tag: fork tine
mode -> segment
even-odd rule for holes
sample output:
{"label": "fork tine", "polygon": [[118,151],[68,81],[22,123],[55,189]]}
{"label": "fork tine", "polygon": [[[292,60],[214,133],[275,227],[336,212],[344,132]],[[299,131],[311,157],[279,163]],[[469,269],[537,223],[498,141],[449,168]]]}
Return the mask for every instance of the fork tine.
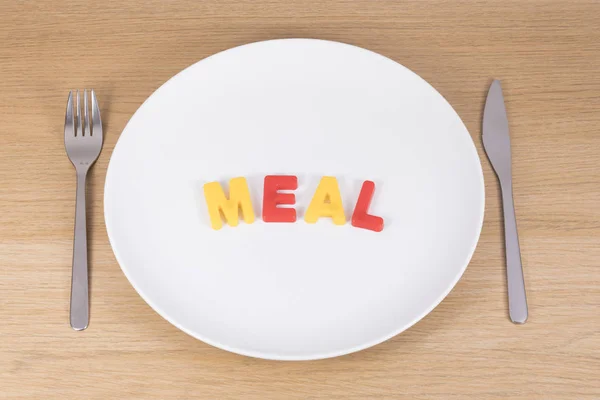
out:
{"label": "fork tine", "polygon": [[88,100],[87,89],[84,89],[84,102],[83,100],[84,108],[83,131],[85,136],[91,136],[91,130],[89,117],[88,110]]}
{"label": "fork tine", "polygon": [[77,88],[76,95],[76,136],[83,136],[82,125],[81,113],[80,108],[80,98],[79,91]]}
{"label": "fork tine", "polygon": [[93,135],[98,137],[102,140],[102,125],[99,107],[95,94],[95,92],[92,88],[91,93],[92,116],[93,131]]}
{"label": "fork tine", "polygon": [[74,127],[73,103],[72,90],[69,93],[65,117],[65,139],[75,136]]}

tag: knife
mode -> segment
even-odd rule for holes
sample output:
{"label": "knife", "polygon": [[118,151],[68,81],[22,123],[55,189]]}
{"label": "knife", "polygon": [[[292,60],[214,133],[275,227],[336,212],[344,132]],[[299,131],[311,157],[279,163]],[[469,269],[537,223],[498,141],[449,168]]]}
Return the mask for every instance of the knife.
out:
{"label": "knife", "polygon": [[505,244],[507,276],[509,311],[512,322],[520,324],[525,323],[528,317],[528,312],[523,273],[522,268],[512,190],[511,151],[507,116],[500,81],[495,79],[490,86],[485,105],[483,119],[483,145],[486,153],[499,180],[501,189],[504,219]]}

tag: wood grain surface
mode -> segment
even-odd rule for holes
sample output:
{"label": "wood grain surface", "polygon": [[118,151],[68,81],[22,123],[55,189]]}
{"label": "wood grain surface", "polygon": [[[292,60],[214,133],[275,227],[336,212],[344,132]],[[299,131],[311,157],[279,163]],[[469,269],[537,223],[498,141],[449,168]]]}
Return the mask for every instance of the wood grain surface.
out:
{"label": "wood grain surface", "polygon": [[[596,1],[300,1],[205,0],[201,1],[18,1],[0,0],[0,398],[13,399],[357,399],[599,399],[600,389],[600,2]],[[135,292],[117,265],[108,242],[103,219],[103,185],[109,158],[122,129],[140,104],[160,85],[183,68],[218,51],[249,42],[284,37],[312,37],[347,42],[379,52],[414,70],[441,92],[461,116],[478,146],[486,181],[486,216],[480,243],[465,276],[441,305],[410,330],[374,348],[339,358],[310,362],[273,362],[238,356],[209,346],[182,333],[158,316]],[[73,332],[68,323],[75,188],[75,175],[63,147],[64,110],[69,88],[95,88],[101,105],[106,138],[102,154],[91,173],[88,186],[91,287],[91,322],[88,331]],[[508,317],[498,184],[480,145],[483,101],[493,77],[503,79],[513,144],[515,200],[530,311],[529,323],[519,327],[510,323]]]}

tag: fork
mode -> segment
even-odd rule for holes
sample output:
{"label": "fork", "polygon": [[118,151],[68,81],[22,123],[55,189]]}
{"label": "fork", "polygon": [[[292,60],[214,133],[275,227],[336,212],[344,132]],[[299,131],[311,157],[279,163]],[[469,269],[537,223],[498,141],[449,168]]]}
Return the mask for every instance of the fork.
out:
{"label": "fork", "polygon": [[94,90],[91,90],[91,110],[92,124],[90,125],[88,110],[88,92],[86,88],[83,93],[83,119],[81,113],[79,89],[76,91],[75,114],[73,102],[73,91],[69,92],[65,120],[65,148],[68,156],[75,168],[77,178],[75,223],[74,234],[70,311],[70,325],[75,330],[83,330],[87,328],[89,320],[88,269],[86,216],[86,179],[88,171],[97,159],[102,148],[103,140],[100,112]]}

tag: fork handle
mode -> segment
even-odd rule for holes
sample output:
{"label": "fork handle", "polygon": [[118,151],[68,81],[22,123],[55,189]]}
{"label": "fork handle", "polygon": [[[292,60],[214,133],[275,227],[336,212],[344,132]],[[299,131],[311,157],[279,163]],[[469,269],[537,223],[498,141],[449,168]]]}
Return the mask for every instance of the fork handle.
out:
{"label": "fork handle", "polygon": [[501,185],[504,220],[507,279],[509,307],[509,314],[513,323],[525,323],[528,317],[528,311],[524,281],[516,221],[512,191],[512,179],[501,180]]}
{"label": "fork handle", "polygon": [[89,320],[88,272],[87,243],[86,210],[86,182],[87,170],[77,170],[76,206],[74,236],[72,274],[71,296],[70,305],[70,321],[71,327],[75,330],[83,330],[87,328]]}

